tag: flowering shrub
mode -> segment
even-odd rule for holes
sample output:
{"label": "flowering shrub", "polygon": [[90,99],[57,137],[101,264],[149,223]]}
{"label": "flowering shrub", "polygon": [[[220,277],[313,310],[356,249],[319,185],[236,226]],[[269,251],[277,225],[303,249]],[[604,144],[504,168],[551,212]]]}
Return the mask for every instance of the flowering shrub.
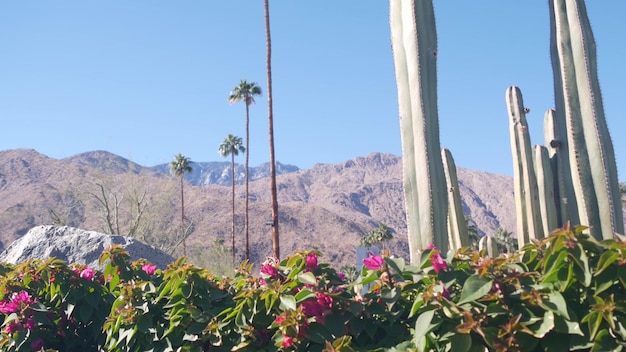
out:
{"label": "flowering shrub", "polygon": [[[101,262],[107,264],[102,272],[80,265],[68,265],[58,260],[33,261],[18,265],[0,265],[0,313],[3,317],[0,335],[1,351],[99,351],[226,351],[239,350],[260,351],[539,351],[621,351],[626,344],[626,244],[615,240],[599,242],[583,233],[585,228],[565,228],[554,232],[546,239],[524,247],[520,253],[493,258],[466,248],[459,251],[451,258],[443,259],[438,248],[425,248],[416,264],[410,265],[385,253],[367,257],[356,281],[347,283],[344,275],[320,260],[320,252],[300,251],[285,259],[268,258],[256,276],[247,262],[238,268],[233,278],[219,278],[180,259],[163,270],[144,260],[132,262],[120,247],[112,247],[102,255]],[[363,292],[363,285],[370,285],[369,291]]]}

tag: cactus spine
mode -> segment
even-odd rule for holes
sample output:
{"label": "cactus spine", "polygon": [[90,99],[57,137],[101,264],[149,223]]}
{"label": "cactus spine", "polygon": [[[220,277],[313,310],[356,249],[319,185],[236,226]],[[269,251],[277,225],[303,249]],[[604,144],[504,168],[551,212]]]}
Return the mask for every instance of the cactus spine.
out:
{"label": "cactus spine", "polygon": [[517,220],[517,234],[519,247],[521,248],[532,239],[543,238],[543,230],[542,223],[539,211],[539,200],[536,176],[534,170],[532,154],[525,109],[521,92],[518,87],[512,86],[507,89],[506,95],[506,99],[508,110],[512,152],[514,171],[514,184]]}
{"label": "cactus spine", "polygon": [[390,0],[390,28],[398,94],[403,161],[403,177],[407,217],[408,239],[411,262],[415,262],[417,253],[432,243],[444,252],[448,249],[447,223],[447,195],[440,150],[437,97],[436,57],[437,53],[437,39],[434,12],[432,0]]}
{"label": "cactus spine", "polygon": [[605,119],[597,73],[595,43],[583,0],[550,0],[551,42],[551,52],[555,85],[555,95],[560,141],[567,144],[569,151],[567,158],[569,165],[570,175],[563,178],[569,199],[576,199],[578,216],[581,223],[590,226],[590,233],[598,239],[613,238],[616,233],[624,234],[624,230],[618,179],[613,147]]}
{"label": "cactus spine", "polygon": [[448,231],[450,248],[453,252],[463,247],[471,245],[468,231],[467,222],[463,212],[455,163],[451,153],[447,148],[442,148],[441,153],[448,192],[448,202],[449,206],[448,215]]}

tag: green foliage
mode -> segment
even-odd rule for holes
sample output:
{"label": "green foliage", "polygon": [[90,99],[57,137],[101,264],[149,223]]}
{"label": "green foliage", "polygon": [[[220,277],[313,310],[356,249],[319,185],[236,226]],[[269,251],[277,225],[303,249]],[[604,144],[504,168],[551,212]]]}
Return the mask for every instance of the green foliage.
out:
{"label": "green foliage", "polygon": [[[251,264],[243,263],[232,279],[219,278],[180,259],[162,271],[144,260],[132,262],[120,247],[111,247],[100,258],[106,265],[101,273],[79,265],[67,265],[59,260],[33,261],[19,265],[0,265],[0,311],[3,315],[0,347],[2,351],[38,350],[175,351],[239,350],[246,351],[545,351],[622,351],[626,345],[626,243],[615,240],[598,241],[586,234],[584,227],[566,227],[552,232],[549,237],[525,246],[520,252],[494,258],[485,257],[466,246],[444,261],[438,249],[432,246],[421,251],[414,265],[407,265],[404,259],[385,255],[368,257],[353,283],[326,263],[318,263],[318,251],[300,251],[282,260],[268,259],[255,275]],[[367,293],[362,292],[363,285],[371,285]]]}

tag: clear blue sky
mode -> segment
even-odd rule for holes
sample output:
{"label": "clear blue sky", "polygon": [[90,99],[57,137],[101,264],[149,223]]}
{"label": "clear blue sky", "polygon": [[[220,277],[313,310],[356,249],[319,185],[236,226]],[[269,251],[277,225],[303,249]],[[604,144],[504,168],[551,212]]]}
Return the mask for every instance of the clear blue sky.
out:
{"label": "clear blue sky", "polygon": [[[245,105],[228,105],[227,96],[241,79],[257,82],[266,91],[264,11],[261,0],[190,1],[57,1],[0,1],[0,149],[31,148],[56,159],[92,150],[107,150],[146,166],[169,162],[179,151],[194,161],[223,161],[216,151],[229,132],[245,138]],[[374,152],[401,154],[396,90],[388,22],[388,0],[301,1],[271,0],[276,160],[306,169],[317,163],[338,163]],[[435,0],[438,34],[439,115],[442,146],[452,150],[457,166],[512,175],[512,165],[504,90],[511,84],[521,87],[526,105],[531,109],[529,121],[533,144],[543,143],[542,122],[545,110],[553,107],[553,86],[549,50],[548,8],[545,0],[504,1],[500,0],[463,1]],[[625,100],[626,64],[626,0],[593,0],[587,4],[598,47],[599,73],[608,124],[613,138],[621,180],[626,180],[626,110],[618,105]],[[262,95],[251,109],[251,166],[269,161],[266,95]]]}

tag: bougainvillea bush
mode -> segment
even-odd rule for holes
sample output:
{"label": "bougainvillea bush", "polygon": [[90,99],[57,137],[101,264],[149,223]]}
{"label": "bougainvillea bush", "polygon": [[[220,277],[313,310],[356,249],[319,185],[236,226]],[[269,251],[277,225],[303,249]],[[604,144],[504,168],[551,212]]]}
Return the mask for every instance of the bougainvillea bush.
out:
{"label": "bougainvillea bush", "polygon": [[440,250],[434,247],[423,249],[419,263],[411,265],[386,253],[365,258],[358,280],[351,282],[322,259],[321,252],[307,250],[299,251],[284,259],[269,258],[256,270],[246,262],[230,278],[216,277],[181,258],[162,271],[146,260],[131,262],[127,253],[117,246],[109,249],[100,257],[104,267],[102,271],[53,259],[33,261],[18,265],[0,264],[0,316],[4,317],[0,334],[0,350],[7,351],[568,351],[621,351],[626,344],[626,244],[613,240],[599,242],[586,235],[584,227],[566,228],[553,232],[547,239],[526,246],[518,253],[492,258],[468,248],[460,250],[451,258],[442,258]]}

